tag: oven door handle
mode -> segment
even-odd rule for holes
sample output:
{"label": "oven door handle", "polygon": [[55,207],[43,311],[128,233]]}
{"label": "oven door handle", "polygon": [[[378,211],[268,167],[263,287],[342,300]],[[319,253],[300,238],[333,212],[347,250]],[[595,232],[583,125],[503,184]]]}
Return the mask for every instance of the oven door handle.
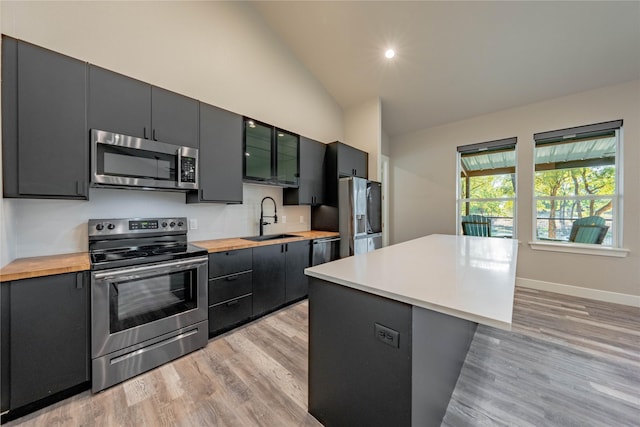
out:
{"label": "oven door handle", "polygon": [[184,270],[205,265],[208,261],[208,256],[203,256],[201,257],[193,258],[186,260],[175,261],[159,264],[148,265],[122,269],[118,270],[111,270],[103,272],[94,273],[93,276],[95,279],[106,280],[116,279],[123,280],[125,275],[132,276],[126,278],[135,278],[139,273],[152,272],[160,274],[168,272]]}

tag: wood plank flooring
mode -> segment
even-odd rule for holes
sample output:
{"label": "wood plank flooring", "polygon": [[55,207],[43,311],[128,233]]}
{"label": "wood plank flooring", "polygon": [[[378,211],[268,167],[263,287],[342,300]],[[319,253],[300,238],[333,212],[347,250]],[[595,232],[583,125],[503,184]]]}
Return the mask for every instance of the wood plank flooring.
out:
{"label": "wood plank flooring", "polygon": [[524,288],[516,288],[512,331],[508,332],[482,326],[478,327],[442,425],[451,427],[484,426],[640,426],[640,309]]}
{"label": "wood plank flooring", "polygon": [[[511,333],[480,325],[477,331],[444,419],[442,426],[640,426],[640,309],[517,287]],[[306,301],[285,309],[210,341],[207,347],[95,395],[86,392],[4,425],[40,426],[320,426],[307,412],[307,317],[308,305]]]}

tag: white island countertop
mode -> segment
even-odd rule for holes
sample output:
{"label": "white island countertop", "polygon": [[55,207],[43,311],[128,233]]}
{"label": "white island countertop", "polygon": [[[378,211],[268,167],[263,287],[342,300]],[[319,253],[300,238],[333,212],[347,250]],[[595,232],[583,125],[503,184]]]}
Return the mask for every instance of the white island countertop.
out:
{"label": "white island countertop", "polygon": [[436,234],[401,243],[306,269],[305,273],[310,276],[391,299],[475,322],[507,330],[511,329],[518,244],[518,240],[467,236],[440,235]]}

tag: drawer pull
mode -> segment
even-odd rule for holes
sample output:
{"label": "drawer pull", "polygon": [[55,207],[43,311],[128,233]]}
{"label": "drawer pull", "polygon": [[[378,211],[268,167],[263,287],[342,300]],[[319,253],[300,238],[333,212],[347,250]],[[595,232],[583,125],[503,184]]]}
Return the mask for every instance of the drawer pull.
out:
{"label": "drawer pull", "polygon": [[231,301],[225,304],[227,307],[231,307],[238,304],[239,302],[239,300],[237,299],[232,301]]}
{"label": "drawer pull", "polygon": [[240,277],[237,275],[235,276],[226,277],[224,280],[229,281],[234,281],[238,279]]}

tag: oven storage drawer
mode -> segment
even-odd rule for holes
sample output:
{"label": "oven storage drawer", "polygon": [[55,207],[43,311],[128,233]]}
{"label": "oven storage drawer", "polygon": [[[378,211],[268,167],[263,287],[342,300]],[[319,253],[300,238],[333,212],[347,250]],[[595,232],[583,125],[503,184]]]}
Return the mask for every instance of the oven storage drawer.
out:
{"label": "oven storage drawer", "polygon": [[147,371],[207,345],[207,322],[203,321],[160,336],[151,340],[93,359],[92,364],[93,371],[92,390],[95,393],[134,376]]}
{"label": "oven storage drawer", "polygon": [[223,302],[249,294],[252,292],[252,271],[236,274],[216,279],[210,279],[208,285],[208,297],[209,305],[212,305]]}
{"label": "oven storage drawer", "polygon": [[228,275],[245,271],[252,269],[252,249],[241,249],[230,251],[220,252],[209,254],[209,278],[214,278]]}
{"label": "oven storage drawer", "polygon": [[247,295],[240,298],[218,304],[209,308],[209,332],[210,336],[230,329],[233,327],[250,319],[252,315],[252,295]]}

